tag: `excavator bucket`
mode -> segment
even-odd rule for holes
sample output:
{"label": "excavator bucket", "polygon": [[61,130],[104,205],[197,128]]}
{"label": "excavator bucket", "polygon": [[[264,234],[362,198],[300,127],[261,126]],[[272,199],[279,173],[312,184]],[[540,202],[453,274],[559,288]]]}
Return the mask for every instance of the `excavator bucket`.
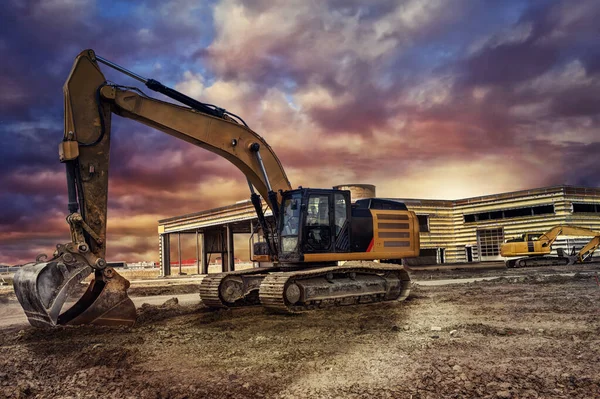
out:
{"label": "excavator bucket", "polygon": [[80,262],[65,263],[60,258],[45,262],[30,263],[23,266],[14,275],[13,283],[16,295],[28,318],[31,325],[35,327],[53,327],[59,325],[93,324],[98,325],[134,325],[136,316],[135,306],[126,293],[130,283],[110,267],[95,271],[95,278],[90,284],[82,297],[68,309],[61,313],[66,301],[74,296],[80,285],[81,281],[87,277],[93,270],[90,266]]}

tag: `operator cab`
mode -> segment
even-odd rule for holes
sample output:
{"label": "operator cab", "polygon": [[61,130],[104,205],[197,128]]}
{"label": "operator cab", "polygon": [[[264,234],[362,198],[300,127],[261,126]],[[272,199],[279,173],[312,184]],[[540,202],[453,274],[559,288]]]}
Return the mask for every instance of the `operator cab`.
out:
{"label": "operator cab", "polygon": [[279,227],[280,260],[293,261],[301,261],[302,255],[306,253],[323,253],[346,252],[350,250],[349,240],[351,207],[350,191],[344,190],[309,189],[300,188],[283,193]]}
{"label": "operator cab", "polygon": [[402,202],[377,198],[358,199],[355,204],[351,204],[351,195],[349,190],[299,188],[295,190],[291,190],[283,193],[279,224],[279,260],[288,263],[303,262],[305,254],[331,253],[366,252],[372,244],[374,236],[372,210],[406,211],[407,207]]}

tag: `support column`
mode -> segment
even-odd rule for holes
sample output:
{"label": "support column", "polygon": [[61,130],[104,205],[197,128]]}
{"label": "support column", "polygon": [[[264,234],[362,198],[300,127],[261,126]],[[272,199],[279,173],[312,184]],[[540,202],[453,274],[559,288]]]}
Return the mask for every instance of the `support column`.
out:
{"label": "support column", "polygon": [[199,233],[197,228],[196,231],[196,261],[197,273],[195,274],[200,274],[200,259],[199,240]]}
{"label": "support column", "polygon": [[233,230],[230,224],[226,224],[227,242],[227,254],[228,266],[227,264],[228,270],[226,271],[234,271],[235,269],[234,243],[234,239]]}
{"label": "support column", "polygon": [[201,235],[201,270],[202,274],[208,274],[208,253],[206,249],[206,246],[205,235],[203,232]]}
{"label": "support column", "polygon": [[248,259],[252,262],[253,266],[255,266],[254,262],[252,260],[253,256],[254,244],[254,236],[253,231],[254,233],[254,227],[253,222],[254,221],[250,220],[250,231],[251,237],[249,241],[249,255],[250,259]]}
{"label": "support column", "polygon": [[182,275],[182,266],[181,245],[181,234],[179,231],[177,236],[178,244],[178,252],[179,270],[179,275]]}
{"label": "support column", "polygon": [[222,272],[226,272],[227,270],[226,252],[221,252],[221,264]]}
{"label": "support column", "polygon": [[161,258],[160,260],[162,276],[171,276],[171,270],[170,247],[170,234],[161,234],[160,238],[161,250]]}

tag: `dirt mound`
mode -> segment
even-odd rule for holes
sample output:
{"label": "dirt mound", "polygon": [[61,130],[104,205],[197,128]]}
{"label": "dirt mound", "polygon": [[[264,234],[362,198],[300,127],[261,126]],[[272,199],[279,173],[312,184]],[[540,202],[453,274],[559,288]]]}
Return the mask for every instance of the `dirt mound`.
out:
{"label": "dirt mound", "polygon": [[137,309],[137,318],[136,325],[144,325],[172,318],[178,316],[196,313],[207,309],[202,304],[190,306],[183,306],[179,305],[178,298],[173,297],[161,305],[158,306],[145,303]]}

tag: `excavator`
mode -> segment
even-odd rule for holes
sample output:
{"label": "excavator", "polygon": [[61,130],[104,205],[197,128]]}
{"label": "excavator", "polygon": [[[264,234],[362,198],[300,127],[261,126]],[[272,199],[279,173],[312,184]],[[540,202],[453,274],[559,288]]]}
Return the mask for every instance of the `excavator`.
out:
{"label": "excavator", "polygon": [[[600,246],[600,233],[583,227],[564,225],[559,225],[553,227],[545,233],[525,233],[520,237],[512,239],[501,245],[501,257],[520,257],[516,259],[509,259],[505,262],[507,267],[511,268],[518,267],[547,266],[554,266],[571,265],[575,263],[581,263],[591,258],[596,249]],[[561,250],[557,251],[559,256],[548,256],[551,252],[553,244],[559,235],[570,236],[580,236],[593,237],[579,252],[568,255]]]}
{"label": "excavator", "polygon": [[[59,161],[65,163],[68,199],[66,220],[71,231],[71,242],[57,245],[51,259],[42,254],[15,273],[13,282],[17,297],[31,325],[38,327],[87,324],[104,325],[134,325],[136,317],[135,306],[126,293],[130,283],[106,263],[105,258],[111,114],[134,120],[221,156],[232,163],[246,176],[262,239],[253,250],[257,259],[270,261],[268,266],[208,275],[201,282],[200,297],[209,308],[226,308],[248,305],[260,305],[277,312],[292,313],[324,307],[404,300],[410,292],[410,277],[401,264],[401,259],[419,255],[419,225],[416,215],[401,202],[377,198],[361,199],[352,204],[350,191],[332,189],[292,188],[279,159],[263,138],[249,128],[240,117],[217,106],[200,102],[153,79],[147,79],[95,54],[94,50],[85,50],[77,56],[63,89],[65,106],[64,135],[59,145]],[[181,104],[152,98],[136,87],[119,85],[107,82],[98,64],[105,65],[140,81],[147,87]],[[93,272],[93,278],[83,296],[70,307],[66,305],[68,299],[76,295],[77,288]],[[386,263],[354,262],[350,266],[343,261],[386,260]],[[266,217],[263,200],[271,210],[272,218]]]}

